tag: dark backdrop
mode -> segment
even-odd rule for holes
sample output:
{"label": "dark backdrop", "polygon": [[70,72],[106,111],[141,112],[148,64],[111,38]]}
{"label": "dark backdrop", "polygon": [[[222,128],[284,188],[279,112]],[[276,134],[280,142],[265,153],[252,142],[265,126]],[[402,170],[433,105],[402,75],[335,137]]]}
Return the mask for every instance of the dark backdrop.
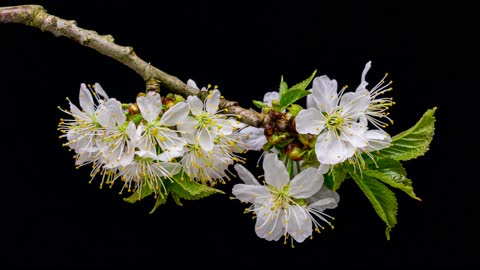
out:
{"label": "dark backdrop", "polygon": [[[329,212],[336,217],[334,230],[329,229],[293,249],[278,242],[271,243],[256,237],[251,216],[242,214],[244,205],[220,195],[176,206],[171,202],[150,216],[153,199],[133,205],[124,202],[115,190],[99,189],[97,180],[89,184],[89,168],[75,169],[71,151],[61,146],[57,124],[63,115],[56,106],[67,107],[66,95],[76,102],[80,83],[101,83],[109,94],[123,101],[132,101],[144,87],[142,79],[127,67],[73,41],[21,25],[0,25],[0,88],[2,92],[2,137],[4,152],[2,160],[2,240],[6,265],[21,267],[50,267],[83,268],[127,265],[165,267],[172,264],[183,265],[194,262],[214,266],[270,267],[274,264],[304,267],[399,267],[414,266],[459,268],[473,263],[473,250],[466,247],[475,234],[468,232],[468,218],[474,215],[473,202],[468,204],[476,176],[455,176],[466,171],[467,153],[476,153],[475,132],[470,130],[476,116],[467,110],[479,102],[471,99],[474,86],[466,87],[470,44],[464,37],[473,35],[467,28],[473,22],[466,6],[434,4],[423,7],[401,1],[384,1],[380,5],[368,2],[296,1],[281,5],[278,1],[265,1],[261,4],[242,1],[211,2],[159,1],[155,6],[146,1],[31,1],[0,1],[1,6],[30,3],[42,4],[52,14],[77,21],[79,26],[113,36],[118,44],[133,46],[138,55],[155,66],[185,81],[192,77],[199,85],[218,84],[224,96],[249,108],[251,99],[262,99],[264,92],[277,90],[281,74],[292,84],[307,77],[315,69],[355,89],[366,61],[374,61],[368,79],[374,84],[388,71],[394,81],[393,96],[397,103],[390,112],[396,124],[386,130],[395,134],[413,125],[427,109],[438,106],[437,130],[430,150],[426,156],[404,163],[416,192],[424,200],[420,203],[397,191],[399,203],[398,224],[392,232],[390,242],[385,239],[383,222],[378,218],[367,200],[352,181],[345,182],[340,190],[341,202],[338,208]],[[257,155],[249,154],[250,168],[254,170]],[[223,187],[229,193],[233,182]]]}

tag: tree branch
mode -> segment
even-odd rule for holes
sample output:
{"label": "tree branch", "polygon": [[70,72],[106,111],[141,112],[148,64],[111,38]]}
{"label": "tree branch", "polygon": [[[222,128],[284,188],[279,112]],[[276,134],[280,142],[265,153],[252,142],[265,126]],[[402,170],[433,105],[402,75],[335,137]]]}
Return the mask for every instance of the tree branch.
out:
{"label": "tree branch", "polygon": [[[170,75],[151,65],[136,55],[132,47],[128,47],[117,45],[111,35],[100,35],[96,32],[78,27],[75,21],[71,20],[66,20],[53,15],[48,14],[42,6],[36,5],[20,5],[22,6],[0,7],[0,23],[17,23],[35,27],[45,31],[50,32],[56,36],[64,36],[77,42],[84,46],[91,48],[102,54],[112,58],[129,67],[142,77],[146,81],[153,79],[157,80],[161,85],[169,89],[173,92],[184,96],[195,95],[204,98],[200,91],[189,86],[176,77]],[[237,102],[221,99],[220,108],[227,109],[229,113],[233,113],[239,115],[240,120],[249,125],[258,127],[262,125],[262,115],[252,110],[240,107]]]}

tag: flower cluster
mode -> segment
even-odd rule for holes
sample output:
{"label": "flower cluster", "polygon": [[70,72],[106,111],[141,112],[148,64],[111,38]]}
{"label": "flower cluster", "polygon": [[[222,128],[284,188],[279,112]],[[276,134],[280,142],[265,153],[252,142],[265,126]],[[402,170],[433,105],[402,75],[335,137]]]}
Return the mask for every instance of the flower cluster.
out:
{"label": "flower cluster", "polygon": [[75,165],[80,166],[92,164],[91,178],[101,174],[100,187],[105,184],[112,185],[119,179],[124,182],[123,189],[134,192],[146,187],[156,194],[164,194],[168,191],[166,187],[175,175],[185,176],[199,183],[212,185],[228,176],[228,166],[241,159],[237,153],[245,151],[237,130],[241,126],[237,120],[219,112],[220,93],[218,89],[210,90],[204,102],[197,97],[190,97],[186,100],[178,96],[162,97],[154,91],[138,95],[134,104],[123,104],[114,98],[110,98],[98,83],[93,86],[81,85],[79,97],[80,109],[69,100],[70,110],[62,110],[73,118],[60,120],[59,129],[63,134],[59,137],[68,139],[64,145],[75,151]]}
{"label": "flower cluster", "polygon": [[[338,91],[337,81],[324,75],[312,78],[312,89],[305,90],[307,100],[305,109],[296,104],[288,107],[288,111],[276,105],[283,103],[281,92],[267,92],[260,106],[266,115],[266,124],[262,128],[250,127],[243,128],[240,132],[246,135],[246,142],[248,150],[264,150],[264,168],[266,185],[260,185],[250,173],[241,165],[236,165],[236,170],[245,184],[234,185],[233,194],[241,201],[253,204],[246,212],[253,212],[257,217],[256,230],[258,236],[267,240],[277,240],[283,235],[286,239],[290,236],[298,242],[302,242],[311,235],[313,226],[317,232],[321,227],[315,218],[330,224],[326,219],[327,215],[322,210],[336,207],[339,200],[338,194],[324,185],[324,174],[332,171],[335,166],[347,161],[360,169],[366,166],[362,154],[365,154],[375,162],[369,151],[384,149],[390,145],[391,137],[381,128],[387,126],[383,119],[390,120],[387,110],[393,103],[390,98],[378,98],[379,95],[391,90],[390,83],[385,84],[384,77],[373,89],[368,89],[365,77],[372,63],[368,62],[362,74],[361,83],[354,92],[346,92],[347,86]],[[374,128],[369,128],[368,123],[372,123]],[[298,88],[290,91],[299,92]],[[279,155],[282,161],[277,160]]]}
{"label": "flower cluster", "polygon": [[[261,111],[263,122],[261,127],[248,126],[239,122],[236,114],[229,114],[228,109],[219,107],[222,97],[216,86],[199,89],[194,81],[188,80],[187,84],[201,92],[198,96],[183,97],[171,94],[162,97],[155,91],[138,94],[135,103],[122,103],[114,98],[110,98],[99,84],[92,86],[80,85],[79,108],[69,100],[70,108],[63,111],[72,118],[60,120],[59,128],[67,146],[75,152],[75,163],[78,167],[92,164],[91,179],[100,174],[100,187],[122,181],[122,189],[135,193],[124,199],[132,203],[152,194],[157,198],[153,211],[171,197],[175,203],[182,205],[180,199],[195,200],[217,193],[225,193],[212,186],[235,177],[232,166],[243,183],[234,184],[231,198],[250,205],[244,210],[256,218],[255,231],[258,236],[269,241],[290,240],[292,247],[295,241],[301,243],[323,229],[325,224],[333,228],[331,222],[334,218],[324,211],[338,207],[339,197],[337,191],[342,183],[350,178],[360,187],[386,226],[386,237],[395,225],[398,206],[395,195],[387,186],[402,190],[414,199],[418,199],[400,161],[412,159],[422,155],[427,151],[434,132],[435,109],[427,111],[414,127],[392,138],[384,129],[392,121],[387,110],[396,103],[382,95],[391,90],[391,82],[385,82],[387,74],[372,88],[365,79],[371,65],[369,61],[363,70],[360,83],[354,91],[347,91],[347,85],[339,90],[337,81],[326,76],[316,76],[316,71],[306,80],[289,87],[282,77],[278,91],[267,92],[262,100],[253,102]],[[257,164],[263,159],[263,182],[259,182],[249,170],[240,164],[246,161],[242,154],[249,150],[262,151]],[[306,101],[302,106],[296,102],[305,97]]]}

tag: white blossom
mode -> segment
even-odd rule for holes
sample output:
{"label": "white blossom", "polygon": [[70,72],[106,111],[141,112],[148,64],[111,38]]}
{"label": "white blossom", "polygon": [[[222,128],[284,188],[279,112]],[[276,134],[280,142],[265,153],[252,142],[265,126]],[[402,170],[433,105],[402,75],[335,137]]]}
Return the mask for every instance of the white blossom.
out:
{"label": "white blossom", "polygon": [[234,127],[233,122],[237,120],[231,119],[227,119],[227,116],[219,113],[220,91],[216,89],[210,92],[203,103],[197,96],[189,96],[187,99],[187,103],[191,113],[194,116],[189,116],[183,121],[177,124],[177,128],[180,132],[188,134],[193,134],[195,139],[204,150],[209,151],[213,149],[215,138],[220,135],[224,136],[232,134]]}
{"label": "white blossom", "polygon": [[325,76],[314,78],[313,83],[310,104],[311,107],[301,111],[296,118],[296,129],[299,134],[311,134],[318,135],[315,146],[315,152],[320,163],[333,165],[344,161],[353,156],[358,148],[365,147],[368,142],[362,135],[368,127],[359,120],[364,114],[369,105],[369,96],[362,92],[356,93],[350,92],[344,94],[344,87],[338,95],[337,90],[337,84],[336,80],[332,80]]}
{"label": "white blossom", "polygon": [[81,166],[92,162],[98,159],[99,148],[97,143],[104,134],[105,130],[100,124],[97,119],[97,106],[103,104],[108,101],[108,96],[98,82],[91,89],[82,83],[80,87],[79,96],[80,109],[67,98],[71,110],[65,110],[60,108],[63,112],[73,117],[73,119],[61,119],[58,128],[63,134],[60,138],[66,137],[67,141],[64,145],[69,147],[75,151],[76,155],[76,165]]}
{"label": "white blossom", "polygon": [[253,203],[246,212],[255,212],[257,221],[255,227],[256,234],[260,237],[270,241],[280,239],[283,235],[286,240],[290,235],[296,242],[303,242],[307,237],[311,236],[314,228],[318,231],[322,228],[318,220],[331,224],[326,218],[331,217],[322,212],[326,209],[335,208],[339,199],[338,194],[323,187],[324,178],[321,172],[313,167],[305,169],[291,179],[285,165],[278,158],[276,154],[266,154],[263,163],[265,182],[262,186],[249,171],[240,164],[235,165],[236,171],[245,184],[238,184],[233,187],[233,195],[242,202]]}
{"label": "white blossom", "polygon": [[[146,123],[141,123],[138,128],[140,132],[138,138],[137,147],[144,151],[148,151],[155,155],[159,155],[160,160],[167,161],[182,155],[183,147],[185,145],[185,141],[178,135],[176,130],[169,128],[175,126],[185,120],[189,112],[189,108],[185,102],[179,102],[164,112],[159,119],[158,119],[162,111],[162,104],[160,95],[156,92],[150,91],[144,96],[139,96],[137,99],[137,103],[141,114]],[[161,149],[156,149],[158,145]]]}

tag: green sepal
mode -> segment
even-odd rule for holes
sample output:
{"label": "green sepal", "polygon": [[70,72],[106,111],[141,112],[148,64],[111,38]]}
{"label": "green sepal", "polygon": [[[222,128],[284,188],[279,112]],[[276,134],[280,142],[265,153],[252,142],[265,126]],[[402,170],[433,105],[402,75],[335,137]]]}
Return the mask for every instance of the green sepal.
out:
{"label": "green sepal", "polygon": [[296,117],[299,113],[302,109],[303,111],[303,107],[297,104],[293,104],[289,106],[287,110],[292,114],[292,116]]}
{"label": "green sepal", "polygon": [[255,106],[261,109],[265,107],[269,107],[264,103],[263,102],[256,100],[254,100],[252,101]]}
{"label": "green sepal", "polygon": [[343,181],[347,179],[347,171],[342,164],[340,164],[333,166],[328,173],[324,175],[325,184],[326,184],[329,189],[333,191],[337,191],[340,187],[340,186],[343,182]]}
{"label": "green sepal", "polygon": [[135,125],[139,126],[138,125],[142,120],[143,118],[141,114],[137,114],[130,116],[130,121],[132,121]]}
{"label": "green sepal", "polygon": [[284,80],[283,74],[281,77],[281,80],[279,88],[279,95],[281,96],[288,90],[288,86],[286,82]]}

